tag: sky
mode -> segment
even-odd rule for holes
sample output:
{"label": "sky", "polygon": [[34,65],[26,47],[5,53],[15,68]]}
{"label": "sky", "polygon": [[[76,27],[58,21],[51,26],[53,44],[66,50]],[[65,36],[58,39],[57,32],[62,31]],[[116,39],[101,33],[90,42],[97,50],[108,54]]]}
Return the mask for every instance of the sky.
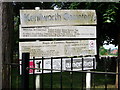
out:
{"label": "sky", "polygon": [[117,48],[118,50],[118,46],[116,46],[112,44],[107,45],[106,43],[108,42],[104,41],[104,43],[103,47],[106,49],[111,49],[109,48],[113,49]]}
{"label": "sky", "polygon": [[115,45],[111,44],[107,45],[103,45],[103,47],[106,49],[112,48],[110,49],[118,48],[118,46],[115,47]]}

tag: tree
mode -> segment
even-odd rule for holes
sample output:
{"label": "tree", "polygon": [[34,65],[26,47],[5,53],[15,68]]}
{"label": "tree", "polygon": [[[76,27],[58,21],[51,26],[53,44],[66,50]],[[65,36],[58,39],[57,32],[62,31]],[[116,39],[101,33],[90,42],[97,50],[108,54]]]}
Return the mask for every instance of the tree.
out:
{"label": "tree", "polygon": [[100,56],[101,55],[108,55],[108,53],[107,49],[105,49],[102,45],[99,49]]}
{"label": "tree", "polygon": [[100,45],[103,45],[103,43],[105,40],[109,43],[107,44],[111,43],[116,45],[118,44],[117,40],[118,42],[118,36],[117,38],[118,34],[118,20],[117,20],[119,16],[117,15],[119,4],[120,6],[120,3],[115,3],[117,2],[112,3],[108,2],[110,3],[106,3],[96,2],[97,3],[89,2],[48,2],[30,3],[26,2],[28,3],[21,2],[23,3],[13,3],[14,7],[14,12],[15,12],[14,14],[17,18],[19,15],[19,10],[22,9],[34,9],[36,7],[40,7],[42,9],[53,9],[55,5],[56,6],[59,8],[64,9],[92,9],[96,10],[97,16],[97,26],[98,38]]}
{"label": "tree", "polygon": [[13,34],[13,17],[12,12],[13,14],[12,7],[12,3],[3,3],[2,0],[0,0],[0,21],[1,19],[0,26],[0,89],[6,89],[10,88],[11,80],[11,71],[10,73],[11,66],[7,64],[10,64],[12,59],[13,59],[12,57],[13,53],[12,55],[13,48],[12,50],[13,47],[12,42],[13,36],[12,38]]}
{"label": "tree", "polygon": [[[97,34],[98,50],[100,46],[103,45],[104,41],[107,41],[108,44],[113,43],[111,44],[119,45],[120,48],[120,39],[119,41],[120,35],[119,29],[120,27],[120,18],[119,20],[120,14],[120,3],[112,2],[113,3],[107,2],[109,3],[95,2],[97,3],[89,2],[40,2],[38,3],[13,3],[14,7],[14,16],[19,18],[19,9],[34,9],[34,7],[38,6],[42,8],[40,9],[53,9],[55,5],[56,6],[59,8],[64,9],[92,9],[96,10],[97,16]],[[120,49],[118,54],[119,56],[120,59]],[[18,31],[17,29],[19,28],[15,29]],[[103,55],[103,52],[102,53]]]}

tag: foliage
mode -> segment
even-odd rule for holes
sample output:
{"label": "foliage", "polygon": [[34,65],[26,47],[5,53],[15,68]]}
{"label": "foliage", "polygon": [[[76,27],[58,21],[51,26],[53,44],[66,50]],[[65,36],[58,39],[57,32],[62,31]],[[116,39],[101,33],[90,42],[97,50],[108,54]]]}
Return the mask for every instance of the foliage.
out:
{"label": "foliage", "polygon": [[18,49],[19,37],[19,16],[14,16],[14,48],[15,50]]}
{"label": "foliage", "polygon": [[107,41],[109,45],[111,43],[116,45],[118,44],[117,40],[118,36],[117,38],[119,32],[118,30],[119,26],[117,25],[119,21],[120,20],[116,20],[119,18],[118,12],[120,3],[99,3],[101,2],[95,3],[90,2],[84,3],[77,3],[73,2],[75,3],[71,3],[69,7],[72,9],[92,9],[96,10],[97,18],[97,32],[99,44],[102,45],[104,41]]}
{"label": "foliage", "polygon": [[118,42],[119,26],[120,21],[119,17],[120,13],[119,15],[120,9],[119,11],[120,7],[119,8],[120,4],[120,3],[112,2],[108,2],[104,3],[100,2],[36,2],[38,3],[34,2],[30,3],[26,2],[16,2],[18,3],[13,3],[14,9],[14,13],[15,11],[14,15],[15,17],[19,17],[19,10],[22,9],[34,9],[36,7],[40,7],[42,9],[53,9],[55,6],[60,9],[91,9],[96,10],[97,18],[97,32],[98,44],[101,45],[102,45],[104,41],[107,41],[109,45],[111,43],[116,45],[118,44],[117,40]]}
{"label": "foliage", "polygon": [[[56,6],[61,9],[92,9],[96,10],[97,16],[97,41],[99,45],[102,45],[105,40],[109,43],[112,43],[117,45],[118,44],[117,40],[118,42],[119,27],[120,21],[119,17],[120,19],[120,3],[103,3],[99,2],[95,3],[91,2],[42,2],[32,3],[34,2],[30,3],[24,3],[16,2],[18,3],[13,3],[14,9],[14,29],[15,33],[14,36],[15,34],[14,40],[15,38],[15,44],[18,44],[19,38],[18,40],[19,35],[19,33],[18,35],[20,21],[19,20],[19,10],[22,9],[34,9],[36,7],[40,7],[42,9],[53,9],[55,5]],[[102,47],[101,46],[99,50],[101,55],[105,55],[108,54],[106,49]],[[96,79],[96,82],[100,82],[100,80]],[[100,66],[105,66],[101,64]],[[18,48],[17,45],[16,47]],[[78,76],[80,75],[75,75]],[[63,79],[66,80],[68,79]],[[103,69],[102,67],[101,69]],[[104,80],[103,78],[102,80]],[[109,78],[108,80],[110,80]],[[48,79],[47,81],[49,81]],[[75,85],[77,85],[76,83]]]}
{"label": "foliage", "polygon": [[106,48],[105,50],[105,48],[101,46],[99,49],[100,56],[101,55],[108,55],[108,52]]}

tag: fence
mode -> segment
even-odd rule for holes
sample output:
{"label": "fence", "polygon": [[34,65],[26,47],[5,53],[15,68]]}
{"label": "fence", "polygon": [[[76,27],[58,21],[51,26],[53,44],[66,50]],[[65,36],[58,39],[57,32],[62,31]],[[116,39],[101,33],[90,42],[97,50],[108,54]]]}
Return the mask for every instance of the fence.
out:
{"label": "fence", "polygon": [[[23,55],[23,60],[22,64],[20,63],[22,67],[22,71],[19,66],[20,65],[12,64],[12,82],[11,88],[23,88],[30,89],[30,88],[34,89],[39,88],[44,89],[48,88],[52,90],[53,89],[57,88],[61,89],[61,90],[65,88],[72,89],[79,89],[81,90],[86,89],[86,82],[90,82],[86,80],[86,74],[90,74],[91,76],[91,81],[90,79],[91,86],[90,88],[94,89],[103,88],[107,89],[110,88],[115,89],[115,87],[116,75],[119,73],[116,73],[116,66],[117,58],[115,57],[102,57],[97,60],[97,64],[94,62],[96,61],[94,57],[92,60],[93,61],[92,64],[93,68],[90,70],[86,69],[86,68],[84,65],[84,60],[85,60],[82,56],[78,57],[56,57],[47,58],[43,57],[41,58],[37,58],[33,57],[33,59],[28,59],[29,55]],[[57,59],[59,62],[64,63],[65,59],[64,58],[70,59],[66,62],[70,61],[69,62],[69,66],[68,64],[67,69],[63,68],[64,65],[62,64],[56,69],[53,62]],[[75,66],[74,61],[75,58],[81,58],[81,67],[78,67],[82,69],[80,70],[76,70]],[[48,69],[46,69],[44,64],[46,59],[50,59],[48,60],[51,65],[50,66]],[[31,60],[33,64],[32,64],[31,68],[29,65]],[[41,63],[36,61],[40,61],[41,59]],[[90,66],[89,69],[91,68]],[[72,68],[69,68],[70,67]],[[38,85],[39,84],[41,85]]]}

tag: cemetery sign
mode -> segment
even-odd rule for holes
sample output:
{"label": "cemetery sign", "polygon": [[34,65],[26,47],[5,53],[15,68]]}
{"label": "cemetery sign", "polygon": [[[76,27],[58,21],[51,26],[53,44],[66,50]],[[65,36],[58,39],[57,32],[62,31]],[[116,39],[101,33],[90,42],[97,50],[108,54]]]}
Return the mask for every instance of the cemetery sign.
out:
{"label": "cemetery sign", "polygon": [[96,20],[96,15],[95,10],[20,10],[20,16],[21,20],[20,18],[21,26],[23,27],[38,26],[52,26],[65,25],[69,26],[67,25],[96,25],[97,21]]}
{"label": "cemetery sign", "polygon": [[96,38],[96,27],[94,26],[64,26],[48,27],[29,27],[25,28],[27,27],[21,27],[20,25],[20,38],[23,39],[38,39],[38,38],[42,39],[59,38],[57,39],[62,38],[70,38],[68,39],[73,38]]}
{"label": "cemetery sign", "polygon": [[96,40],[66,40],[62,41],[46,41],[30,42],[20,42],[19,45],[20,59],[23,57],[21,56],[23,52],[29,52],[32,59],[32,57],[54,57],[69,56],[77,56],[84,55],[82,56],[89,55],[96,55]]}

